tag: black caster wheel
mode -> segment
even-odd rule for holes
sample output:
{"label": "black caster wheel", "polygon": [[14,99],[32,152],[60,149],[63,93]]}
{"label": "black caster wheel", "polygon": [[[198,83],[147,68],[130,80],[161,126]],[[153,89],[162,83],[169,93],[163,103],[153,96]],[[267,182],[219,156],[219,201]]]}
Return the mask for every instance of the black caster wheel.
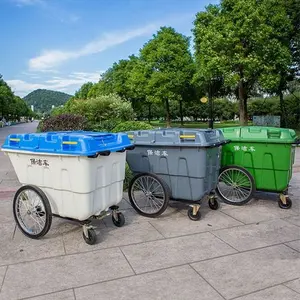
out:
{"label": "black caster wheel", "polygon": [[219,201],[218,203],[217,199],[213,198],[214,199],[209,199],[208,203],[210,208],[213,210],[218,210],[219,206]]}
{"label": "black caster wheel", "polygon": [[87,237],[83,231],[83,237],[86,243],[90,245],[96,244],[95,243],[97,239],[97,236],[95,230],[92,228],[88,229],[87,232],[88,236]]}
{"label": "black caster wheel", "polygon": [[118,212],[114,213],[113,211],[112,216],[112,220],[115,226],[120,227],[122,227],[125,223],[125,218],[122,212]]}
{"label": "black caster wheel", "polygon": [[278,204],[281,209],[290,209],[292,206],[292,201],[288,196],[286,199],[286,204],[283,203],[281,199],[278,200]]}
{"label": "black caster wheel", "polygon": [[196,221],[200,220],[201,217],[200,208],[194,216],[193,211],[193,207],[189,207],[188,212],[188,214],[187,212],[189,218],[194,221]]}

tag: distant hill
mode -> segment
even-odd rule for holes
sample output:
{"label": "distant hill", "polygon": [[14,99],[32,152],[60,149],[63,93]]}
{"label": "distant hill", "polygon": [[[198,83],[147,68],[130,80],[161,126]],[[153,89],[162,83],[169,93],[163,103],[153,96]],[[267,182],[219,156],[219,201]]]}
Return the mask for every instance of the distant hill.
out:
{"label": "distant hill", "polygon": [[70,95],[62,92],[49,90],[45,89],[38,89],[34,91],[33,91],[23,98],[24,100],[29,106],[34,105],[34,111],[37,112],[48,112],[52,109],[52,105],[56,106],[55,107],[63,105],[68,101],[70,97],[73,97]]}

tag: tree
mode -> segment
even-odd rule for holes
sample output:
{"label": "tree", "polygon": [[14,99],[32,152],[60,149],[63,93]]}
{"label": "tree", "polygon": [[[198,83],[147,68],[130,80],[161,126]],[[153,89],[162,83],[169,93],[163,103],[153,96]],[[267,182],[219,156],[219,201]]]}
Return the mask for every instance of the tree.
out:
{"label": "tree", "polygon": [[219,6],[215,5],[208,6],[205,12],[198,13],[195,21],[194,26],[196,57],[197,61],[201,63],[205,79],[223,77],[225,85],[232,88],[236,95],[239,101],[240,121],[241,125],[246,125],[248,120],[247,107],[247,101],[251,94],[253,88],[257,82],[264,82],[268,76],[274,74],[274,65],[289,65],[289,52],[281,41],[285,32],[284,28],[289,28],[290,24],[288,19],[281,6],[277,8],[277,0],[223,0]]}
{"label": "tree", "polygon": [[14,95],[11,89],[3,79],[1,73],[0,75],[0,112],[1,116],[6,118],[7,119],[8,119],[10,112],[10,105],[13,104],[14,99]]}
{"label": "tree", "polygon": [[182,100],[183,94],[186,87],[192,80],[194,69],[193,59],[189,50],[189,38],[176,32],[172,27],[162,27],[153,37],[150,41],[146,43],[140,52],[140,58],[144,63],[146,68],[150,74],[149,79],[147,82],[147,95],[160,100],[165,106],[167,127],[170,127],[170,100],[174,100],[178,101]]}
{"label": "tree", "polygon": [[79,99],[86,99],[88,98],[88,94],[90,90],[91,90],[94,85],[92,82],[88,82],[84,84],[83,84],[79,90],[75,92],[74,98]]}

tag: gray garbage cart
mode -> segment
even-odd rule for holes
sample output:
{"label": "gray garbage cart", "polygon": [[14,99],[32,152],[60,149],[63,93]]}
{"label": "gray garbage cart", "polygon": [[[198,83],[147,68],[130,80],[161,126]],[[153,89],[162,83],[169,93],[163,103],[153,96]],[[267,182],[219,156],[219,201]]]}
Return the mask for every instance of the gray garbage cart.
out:
{"label": "gray garbage cart", "polygon": [[152,217],[156,217],[163,213],[167,207],[169,200],[183,201],[191,203],[188,213],[189,218],[193,220],[199,220],[201,216],[200,213],[200,204],[205,197],[209,199],[209,205],[211,209],[218,209],[219,204],[215,196],[214,191],[217,185],[220,165],[221,146],[228,142],[224,137],[222,132],[218,130],[204,129],[200,130],[192,129],[159,129],[157,130],[145,130],[128,132],[128,136],[135,145],[135,149],[127,153],[126,158],[128,164],[135,177],[130,181],[128,193],[131,204],[136,211],[143,216]]}

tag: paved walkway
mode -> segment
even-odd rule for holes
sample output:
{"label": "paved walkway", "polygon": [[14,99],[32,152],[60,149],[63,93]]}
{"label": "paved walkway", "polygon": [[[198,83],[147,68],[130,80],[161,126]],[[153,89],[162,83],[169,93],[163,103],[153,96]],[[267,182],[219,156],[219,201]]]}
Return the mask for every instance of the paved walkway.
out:
{"label": "paved walkway", "polygon": [[186,215],[187,207],[174,201],[161,217],[154,219],[145,218],[136,214],[126,199],[121,202],[126,219],[126,226],[119,228],[114,227],[109,217],[98,223],[98,244],[91,246],[85,244],[82,238],[82,230],[75,223],[54,218],[50,232],[42,240],[32,240],[22,235],[16,227],[12,215],[12,199],[8,197],[0,201],[0,300],[21,299],[49,300],[114,299],[135,299],[148,300],[159,299],[182,300],[186,299],[217,300],[231,299],[242,300],[300,300],[300,173],[295,173],[291,182],[290,193],[294,203],[291,210],[280,210],[275,198],[262,195],[245,206],[237,207],[222,204],[220,211],[211,211],[206,203],[201,207],[202,219],[197,222],[190,221]]}

